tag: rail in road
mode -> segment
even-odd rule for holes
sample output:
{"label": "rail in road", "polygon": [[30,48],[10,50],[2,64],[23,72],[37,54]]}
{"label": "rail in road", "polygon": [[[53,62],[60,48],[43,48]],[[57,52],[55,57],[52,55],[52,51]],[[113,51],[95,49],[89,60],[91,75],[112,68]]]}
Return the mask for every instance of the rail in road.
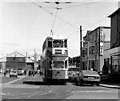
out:
{"label": "rail in road", "polygon": [[[71,83],[69,83],[66,85],[51,85],[42,83],[39,81],[40,79],[41,78],[37,76],[33,77],[29,77],[25,76],[27,77],[21,77],[15,80],[9,81],[11,82],[6,83],[3,85],[1,85],[3,89],[1,94],[4,99],[6,98],[7,99],[34,99],[32,98],[39,99],[76,99],[87,99],[87,96],[89,99],[94,98],[100,98],[98,99],[105,98],[103,99],[112,98],[110,99],[118,98],[118,90],[116,89],[107,88],[103,87],[83,86],[77,86]],[[24,84],[23,81],[27,81],[28,80],[33,80],[33,81],[37,80],[40,82],[38,84],[34,84],[35,82],[32,84]]]}
{"label": "rail in road", "polygon": [[99,99],[103,98],[106,99],[110,98],[113,99],[118,98],[118,91],[116,89],[112,89],[101,87],[85,86],[76,86],[70,83],[66,84],[68,85],[45,85],[41,86],[41,84],[39,87],[39,84],[37,89],[37,86],[30,85],[26,85],[24,88],[24,85],[17,85],[20,87],[16,87],[12,86],[16,84],[10,84],[3,88],[4,89],[2,93],[3,98],[9,98],[26,99],[34,99],[32,98],[39,99],[88,99],[88,98],[90,99],[95,98],[93,99],[99,98]]}

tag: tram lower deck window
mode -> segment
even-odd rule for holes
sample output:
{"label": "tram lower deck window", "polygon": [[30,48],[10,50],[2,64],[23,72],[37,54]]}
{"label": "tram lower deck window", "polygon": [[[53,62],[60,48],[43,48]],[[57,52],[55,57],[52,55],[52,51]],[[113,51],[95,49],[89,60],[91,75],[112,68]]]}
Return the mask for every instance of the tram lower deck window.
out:
{"label": "tram lower deck window", "polygon": [[54,68],[64,68],[64,62],[62,61],[54,61],[53,64],[54,64]]}

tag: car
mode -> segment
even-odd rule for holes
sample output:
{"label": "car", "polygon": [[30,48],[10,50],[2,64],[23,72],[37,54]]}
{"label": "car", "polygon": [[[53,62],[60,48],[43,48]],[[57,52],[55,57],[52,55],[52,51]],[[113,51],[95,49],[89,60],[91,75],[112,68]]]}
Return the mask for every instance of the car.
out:
{"label": "car", "polygon": [[22,69],[18,69],[17,71],[18,75],[23,75],[24,74],[24,70]]}
{"label": "car", "polygon": [[77,74],[79,73],[80,68],[76,67],[72,67],[68,69],[68,78],[70,82],[74,82],[76,75]]}
{"label": "car", "polygon": [[17,77],[18,75],[17,74],[17,70],[11,70],[9,76],[10,77]]}
{"label": "car", "polygon": [[76,85],[90,84],[94,85],[94,84],[98,86],[99,86],[100,80],[100,76],[96,71],[88,70],[81,70],[81,72],[76,75],[75,81]]}

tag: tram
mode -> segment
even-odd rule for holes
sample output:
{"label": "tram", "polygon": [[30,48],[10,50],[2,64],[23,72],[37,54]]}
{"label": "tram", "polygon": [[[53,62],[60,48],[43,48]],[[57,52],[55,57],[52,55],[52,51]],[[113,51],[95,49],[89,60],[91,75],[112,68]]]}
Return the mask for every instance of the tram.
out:
{"label": "tram", "polygon": [[54,36],[50,37],[47,37],[43,44],[42,51],[42,64],[43,80],[45,82],[50,82],[57,81],[57,82],[59,81],[63,83],[66,83],[68,79],[68,51],[67,42],[67,38],[62,36]]}

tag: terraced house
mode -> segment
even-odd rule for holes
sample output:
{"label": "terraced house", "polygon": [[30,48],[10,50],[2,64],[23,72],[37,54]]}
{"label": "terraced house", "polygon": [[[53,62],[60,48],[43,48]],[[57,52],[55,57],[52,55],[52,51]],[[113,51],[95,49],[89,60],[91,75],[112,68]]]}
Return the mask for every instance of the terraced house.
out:
{"label": "terraced house", "polygon": [[103,70],[102,69],[104,65],[104,50],[109,49],[110,47],[110,27],[107,27],[102,26],[98,27],[92,31],[88,31],[86,35],[86,36],[83,37],[84,42],[83,47],[84,54],[82,59],[83,63],[83,68],[85,69],[89,69],[93,68],[92,69],[99,72]]}

